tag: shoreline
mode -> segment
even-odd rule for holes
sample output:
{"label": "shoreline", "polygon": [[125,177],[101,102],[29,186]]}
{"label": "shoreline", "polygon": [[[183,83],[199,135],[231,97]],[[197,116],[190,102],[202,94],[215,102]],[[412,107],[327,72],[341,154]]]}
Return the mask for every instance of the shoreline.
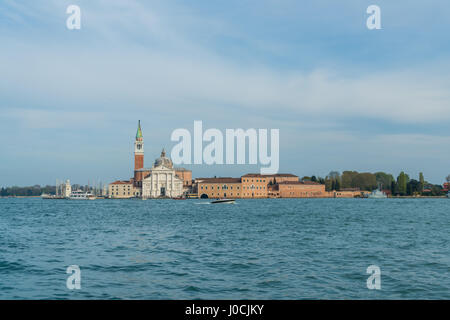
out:
{"label": "shoreline", "polygon": [[[287,198],[272,198],[269,197],[265,198],[232,198],[238,200],[251,200],[272,199],[368,199],[363,197],[309,197]],[[445,196],[392,196],[384,199],[446,199],[449,197]],[[0,199],[7,199],[14,198],[18,199],[29,198],[41,198],[41,196],[7,196],[5,197],[0,197]],[[95,200],[133,200],[135,199],[127,198],[119,199],[117,198],[103,198]],[[188,198],[187,200],[212,200],[210,199]],[[152,200],[173,200],[173,198],[162,198],[160,199],[149,199]],[[62,200],[60,199],[45,199],[48,200]]]}

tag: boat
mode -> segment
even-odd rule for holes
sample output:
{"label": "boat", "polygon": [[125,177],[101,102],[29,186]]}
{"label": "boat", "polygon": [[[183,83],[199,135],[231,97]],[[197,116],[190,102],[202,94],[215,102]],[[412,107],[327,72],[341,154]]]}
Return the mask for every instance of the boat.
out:
{"label": "boat", "polygon": [[447,194],[447,198],[450,198],[450,190]]}
{"label": "boat", "polygon": [[73,200],[94,200],[97,198],[93,194],[89,192],[85,192],[81,190],[76,190],[78,191],[73,191],[68,198],[68,199]]}
{"label": "boat", "polygon": [[43,199],[57,199],[62,200],[60,199],[65,199],[65,197],[54,195],[46,194],[42,194],[41,197]]}
{"label": "boat", "polygon": [[368,198],[375,199],[383,199],[387,198],[387,197],[386,193],[385,193],[379,189],[377,189],[373,191],[368,195]]}
{"label": "boat", "polygon": [[211,202],[211,204],[227,203],[235,203],[235,200],[233,199],[218,199]]}

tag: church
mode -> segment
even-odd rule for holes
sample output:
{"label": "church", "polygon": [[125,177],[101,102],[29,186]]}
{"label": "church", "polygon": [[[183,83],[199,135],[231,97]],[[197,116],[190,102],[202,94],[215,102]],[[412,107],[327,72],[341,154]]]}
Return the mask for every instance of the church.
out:
{"label": "church", "polygon": [[192,172],[186,169],[174,167],[170,158],[166,156],[165,150],[163,149],[159,158],[155,160],[151,168],[144,168],[144,141],[141,126],[139,120],[134,146],[134,177],[126,181],[115,181],[109,185],[109,194],[110,198],[132,198],[136,197],[145,199],[150,198],[177,198],[188,192],[192,186]]}

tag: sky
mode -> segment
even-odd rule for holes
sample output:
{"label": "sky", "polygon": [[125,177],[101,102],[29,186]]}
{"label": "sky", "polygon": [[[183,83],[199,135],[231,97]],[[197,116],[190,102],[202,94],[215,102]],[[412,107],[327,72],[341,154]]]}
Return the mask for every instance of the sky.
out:
{"label": "sky", "polygon": [[[416,180],[421,171],[428,182],[442,184],[450,169],[450,1],[328,0],[307,1],[281,0],[200,0],[194,1],[82,0],[1,0],[0,5],[0,186],[54,184],[56,179],[70,179],[72,183],[86,184],[101,181],[105,183],[133,177],[133,140],[140,119],[145,143],[145,166],[149,168],[164,146],[169,152],[176,143],[170,140],[171,133],[180,127],[193,131],[194,120],[202,120],[204,129],[264,128],[280,130],[280,172],[311,176],[325,176],[331,171],[389,172],[396,176],[403,170]],[[259,165],[187,165],[194,177],[217,176],[234,176],[259,171]],[[370,30],[366,27],[367,7],[374,4],[381,8],[381,30]],[[67,7],[73,4],[81,8],[81,30],[70,30],[66,27]]]}

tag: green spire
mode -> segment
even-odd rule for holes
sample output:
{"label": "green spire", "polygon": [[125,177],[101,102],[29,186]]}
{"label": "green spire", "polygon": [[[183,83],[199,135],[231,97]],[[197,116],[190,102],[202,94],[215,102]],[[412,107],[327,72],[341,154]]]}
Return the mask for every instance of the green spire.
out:
{"label": "green spire", "polygon": [[140,119],[138,122],[138,127],[136,135],[136,139],[142,139],[143,137],[141,128],[140,123]]}

